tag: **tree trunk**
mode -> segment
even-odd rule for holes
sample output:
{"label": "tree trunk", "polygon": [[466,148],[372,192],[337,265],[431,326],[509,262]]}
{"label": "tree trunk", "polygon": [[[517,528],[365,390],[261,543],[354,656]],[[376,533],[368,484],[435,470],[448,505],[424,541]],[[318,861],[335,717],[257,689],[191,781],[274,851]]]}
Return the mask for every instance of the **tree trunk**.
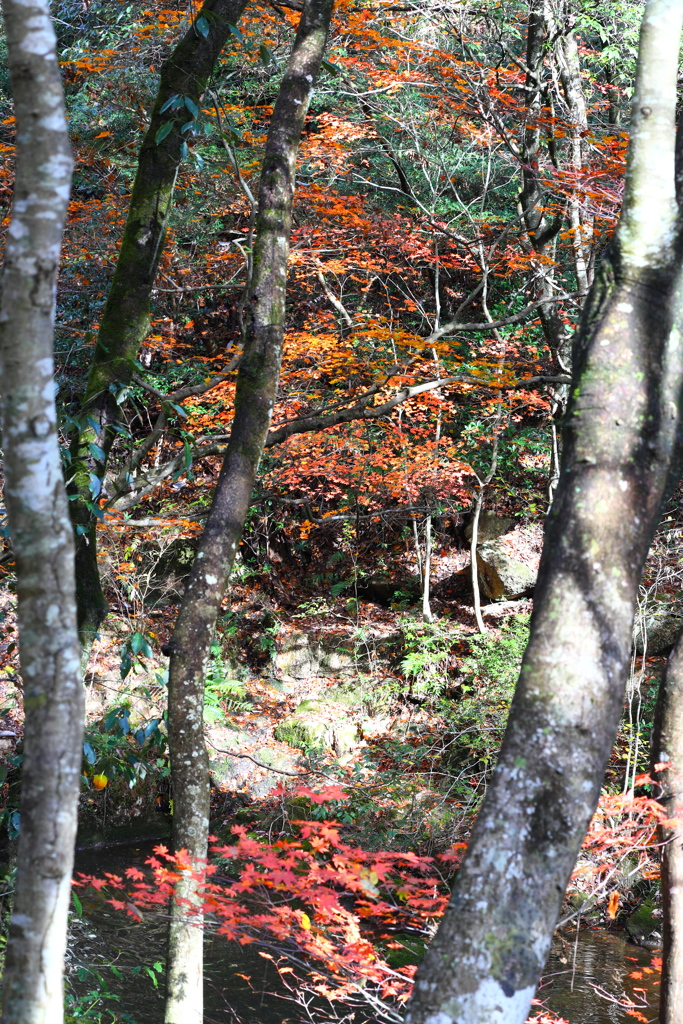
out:
{"label": "tree trunk", "polygon": [[[103,481],[107,459],[122,417],[111,387],[130,382],[134,362],[149,325],[151,295],[173,205],[174,188],[185,145],[182,126],[193,119],[218,58],[234,24],[241,18],[247,0],[206,0],[191,27],[162,66],[159,87],[149,127],[142,144],[118,260],[102,318],[77,429],[71,441],[70,508],[76,533],[77,587],[79,625],[85,660],[107,610],[97,565],[96,532],[97,518],[92,491]],[[187,98],[184,112],[168,106],[174,97]],[[170,122],[174,125],[167,136],[156,140]],[[102,452],[95,458],[91,444]]]}
{"label": "tree trunk", "polygon": [[25,725],[17,880],[3,979],[2,1024],[60,1024],[63,1018],[63,968],[80,777],[84,709],[76,615],[73,539],[59,453],[53,374],[53,331],[56,281],[62,234],[69,198],[72,164],[49,0],[2,0],[17,131],[16,176],[13,207],[6,242],[0,311],[0,368],[5,501],[16,561],[20,660],[24,695]]}
{"label": "tree trunk", "polygon": [[[660,828],[661,856],[661,877],[663,908],[663,958],[659,1018],[660,1024],[679,1024],[683,1017],[683,632],[670,657],[659,692],[652,746],[652,775],[661,785],[660,803],[664,805],[669,819],[677,820],[678,824]],[[657,771],[658,764],[669,764],[668,768]]]}
{"label": "tree trunk", "polygon": [[[525,86],[528,124],[525,129],[521,156],[522,185],[518,198],[518,214],[525,230],[520,240],[528,255],[536,254],[541,258],[532,261],[533,275],[532,279],[536,299],[546,299],[553,297],[553,271],[543,259],[559,232],[563,219],[560,214],[548,220],[544,191],[539,170],[541,151],[541,132],[539,123],[543,107],[544,66],[550,32],[548,4],[543,0],[534,0],[530,5],[527,25],[526,72]],[[569,335],[555,304],[550,302],[539,307],[539,316],[544,334],[553,355],[556,370],[568,373],[569,355]]]}
{"label": "tree trunk", "polygon": [[683,347],[677,319],[683,312],[679,217],[674,186],[676,79],[683,13],[681,0],[648,0],[642,26],[624,207],[615,240],[594,284],[574,349],[574,375],[565,431],[560,482],[547,524],[530,636],[497,768],[483,804],[444,919],[419,971],[405,1024],[523,1024],[546,959],[565,888],[595,806],[620,717],[629,664],[632,624],[642,567],[669,487],[680,473]]}
{"label": "tree trunk", "polygon": [[[571,170],[578,181],[584,166],[583,140],[588,136],[588,125],[587,112],[581,76],[578,46],[574,29],[560,35],[556,48],[556,54],[560,79],[570,122],[570,134],[569,147],[571,155]],[[592,221],[583,222],[579,189],[578,185],[569,199],[567,216],[572,234],[572,243],[577,289],[585,294],[592,283],[592,273],[588,239],[592,237]]]}
{"label": "tree trunk", "polygon": [[[276,397],[283,343],[287,271],[297,152],[305,117],[322,60],[334,0],[307,0],[272,117],[261,173],[253,250],[253,273],[248,301],[245,344],[237,379],[234,421],[214,498],[170,644],[169,695],[169,740],[174,798],[173,842],[175,850],[187,849],[194,863],[201,865],[206,857],[209,819],[209,774],[203,728],[204,682],[213,632],[239,543]],[[166,1024],[199,1024],[202,1020],[202,972],[201,919],[189,915],[182,904],[174,900],[169,937]],[[189,875],[178,887],[177,897],[192,902],[196,890]]]}

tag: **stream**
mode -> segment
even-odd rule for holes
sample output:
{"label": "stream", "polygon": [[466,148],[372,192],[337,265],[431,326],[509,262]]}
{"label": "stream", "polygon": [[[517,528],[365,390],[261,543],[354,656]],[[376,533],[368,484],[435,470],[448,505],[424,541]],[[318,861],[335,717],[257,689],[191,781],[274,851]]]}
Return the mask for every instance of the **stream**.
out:
{"label": "stream", "polygon": [[[71,988],[87,1002],[87,991],[103,989],[92,973],[83,975],[84,968],[96,968],[111,995],[110,1008],[129,1024],[159,1024],[163,1019],[163,978],[158,976],[152,965],[165,959],[166,921],[148,914],[139,924],[126,915],[83,895],[83,918],[73,918],[68,957]],[[657,1017],[656,975],[648,974],[653,954],[624,940],[623,936],[600,929],[582,929],[577,934],[571,930],[555,940],[538,995],[549,1010],[573,1024],[633,1024],[634,1017],[614,1001],[626,993],[636,999],[644,998],[645,1005],[635,1004],[647,1021]],[[277,993],[283,991],[272,965],[259,955],[256,945],[243,947],[220,936],[207,935],[205,950],[205,1023],[212,1024],[287,1024],[301,1019]],[[143,843],[79,852],[75,871],[101,875],[106,871],[121,875],[127,866],[143,867],[154,843]],[[634,971],[642,973],[642,981],[627,977]]]}

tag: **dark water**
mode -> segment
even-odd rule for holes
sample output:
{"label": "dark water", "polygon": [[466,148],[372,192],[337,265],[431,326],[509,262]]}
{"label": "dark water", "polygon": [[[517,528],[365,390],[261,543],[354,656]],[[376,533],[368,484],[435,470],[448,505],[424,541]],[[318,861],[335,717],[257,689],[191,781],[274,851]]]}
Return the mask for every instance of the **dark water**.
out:
{"label": "dark water", "polygon": [[[631,1000],[647,1020],[656,1020],[658,1008],[658,972],[649,973],[653,954],[626,941],[621,934],[613,934],[601,929],[584,929],[577,935],[569,933],[556,938],[538,996],[555,1013],[573,1024],[633,1024],[635,1017],[627,1015],[627,1009],[616,1002]],[[633,972],[640,974],[641,978],[635,979],[628,977]]]}
{"label": "dark water", "polygon": [[[119,1000],[103,1001],[116,1013],[129,1014],[136,1024],[160,1024],[163,1020],[163,975],[157,976],[153,963],[164,962],[167,920],[162,914],[145,914],[141,923],[97,900],[82,895],[83,918],[73,920],[69,946],[69,978],[72,989],[80,996],[100,985],[91,975],[83,981],[78,980],[78,967],[96,967],[107,987]],[[255,945],[243,947],[220,936],[208,934],[205,943],[205,1023],[214,1024],[286,1024],[298,1018],[289,1012],[287,1001],[274,993],[279,977],[270,962],[259,956]],[[155,842],[77,853],[75,871],[100,876],[105,872],[121,875],[128,866],[144,867]],[[146,968],[158,979],[156,987]]]}
{"label": "dark water", "polygon": [[[652,954],[625,941],[622,936],[602,930],[584,929],[557,937],[538,996],[551,1011],[573,1024],[633,1024],[634,1019],[618,1001],[629,997],[648,1021],[657,1019],[657,975],[645,972],[651,967]],[[81,995],[93,988],[93,977],[78,982],[77,968],[97,966],[104,982],[119,1001],[108,1003],[115,1012],[129,1014],[136,1024],[160,1024],[163,1020],[163,977],[156,988],[145,967],[156,976],[152,964],[164,961],[166,922],[163,917],[149,914],[138,924],[124,914],[84,896],[82,919],[73,922],[69,951],[70,976],[73,989]],[[242,947],[219,936],[207,936],[205,948],[206,981],[205,994],[205,1023],[214,1024],[286,1024],[301,1019],[277,993],[282,990],[271,964],[259,956],[256,946]],[[154,844],[118,847],[78,854],[76,870],[99,875],[105,871],[120,874],[130,865],[143,866]],[[634,970],[642,974],[642,979],[628,978]],[[316,1020],[325,1021],[324,1013]]]}

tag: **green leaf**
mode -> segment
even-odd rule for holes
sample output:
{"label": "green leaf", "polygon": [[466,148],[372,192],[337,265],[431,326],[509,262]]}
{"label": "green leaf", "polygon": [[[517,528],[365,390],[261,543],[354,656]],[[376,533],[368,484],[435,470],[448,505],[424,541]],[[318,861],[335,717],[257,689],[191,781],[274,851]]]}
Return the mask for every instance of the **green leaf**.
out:
{"label": "green leaf", "polygon": [[324,58],[321,63],[321,67],[325,70],[332,74],[337,75],[343,74],[343,70],[336,65]]}
{"label": "green leaf", "polygon": [[262,43],[259,48],[259,52],[260,58],[263,64],[267,67],[271,64],[276,66],[276,62],[269,48]]}
{"label": "green leaf", "polygon": [[188,414],[184,408],[178,404],[173,402],[167,403],[168,407],[175,411],[179,415],[183,418],[187,418]]}
{"label": "green leaf", "polygon": [[93,500],[97,498],[101,491],[101,482],[99,477],[93,473],[89,473],[89,482],[88,486]]}
{"label": "green leaf", "polygon": [[158,980],[155,973],[151,968],[147,967],[146,969],[149,976],[152,981],[155,988],[158,987]]}
{"label": "green leaf", "polygon": [[187,96],[184,99],[185,106],[192,115],[194,119],[198,119],[200,112],[199,108],[195,101],[191,97]]}
{"label": "green leaf", "polygon": [[74,903],[77,915],[81,919],[83,914],[83,909],[82,904],[76,892],[72,889],[72,896]]}
{"label": "green leaf", "polygon": [[89,764],[93,765],[97,759],[97,755],[95,749],[89,741],[84,741],[83,748],[85,757]]}
{"label": "green leaf", "polygon": [[205,38],[207,38],[210,30],[208,20],[202,16],[197,19],[195,23],[195,27],[200,34]]}
{"label": "green leaf", "polygon": [[183,437],[184,451],[184,469],[189,475],[193,460],[193,455],[192,450],[188,441],[186,437]]}
{"label": "green leaf", "polygon": [[130,640],[130,648],[135,655],[139,654],[146,642],[142,633],[136,631],[132,636]]}
{"label": "green leaf", "polygon": [[142,654],[143,657],[151,658],[153,652],[147,640],[142,633],[136,631],[130,639],[129,643],[130,649],[134,655],[138,655]]}
{"label": "green leaf", "polygon": [[160,113],[163,113],[170,109],[178,106],[179,105],[178,101],[182,99],[179,94],[175,94],[166,101],[160,109]]}
{"label": "green leaf", "polygon": [[231,34],[241,43],[243,42],[243,38],[242,34],[236,26],[232,24],[228,24],[228,28]]}
{"label": "green leaf", "polygon": [[155,139],[155,143],[158,145],[169,135],[173,128],[175,123],[174,121],[167,121],[159,128],[156,134]]}
{"label": "green leaf", "polygon": [[91,454],[96,461],[105,463],[106,457],[105,453],[102,448],[98,445],[91,442],[88,446]]}

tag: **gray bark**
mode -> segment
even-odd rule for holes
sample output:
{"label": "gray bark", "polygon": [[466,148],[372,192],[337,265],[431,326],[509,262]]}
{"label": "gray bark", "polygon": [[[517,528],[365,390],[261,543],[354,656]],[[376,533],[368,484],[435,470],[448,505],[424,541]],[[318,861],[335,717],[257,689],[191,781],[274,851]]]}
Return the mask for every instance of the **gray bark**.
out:
{"label": "gray bark", "polygon": [[[680,824],[660,827],[659,839],[662,844],[661,865],[661,876],[663,911],[663,957],[659,1018],[660,1024],[678,1024],[683,1018],[683,824],[683,710],[683,634],[681,634],[671,655],[660,688],[652,747],[652,777],[659,782],[662,789],[658,798],[666,810],[668,819],[675,820]],[[656,765],[669,765],[657,773]]]}
{"label": "gray bark", "polygon": [[71,181],[72,164],[49,0],[2,0],[17,129],[16,184],[5,252],[0,310],[0,362],[6,507],[16,559],[21,671],[24,691],[25,731],[16,891],[3,978],[2,1024],[58,1024],[63,1018],[63,967],[80,776],[84,708],[80,672],[75,593],[73,537],[59,455],[53,381],[53,330],[56,278]]}
{"label": "gray bark", "polygon": [[[217,487],[170,645],[169,694],[169,739],[174,797],[173,848],[186,850],[198,866],[206,859],[209,818],[209,773],[203,727],[204,682],[213,633],[243,528],[276,397],[283,343],[287,271],[297,152],[304,121],[324,52],[334,0],[307,0],[272,117],[261,173],[252,260],[253,271],[246,309],[245,343],[237,379],[234,420]],[[189,913],[179,899],[192,902],[196,899],[196,885],[188,875],[177,887],[169,935],[166,1024],[202,1024],[202,919]]]}
{"label": "gray bark", "polygon": [[565,888],[596,803],[621,712],[628,671],[632,624],[642,567],[670,485],[680,474],[683,360],[680,214],[676,204],[674,167],[676,82],[683,11],[681,0],[648,0],[642,26],[624,207],[614,243],[596,278],[575,345],[572,391],[565,430],[560,482],[547,524],[530,636],[497,768],[481,810],[444,919],[418,973],[405,1024],[523,1024],[546,959]]}

